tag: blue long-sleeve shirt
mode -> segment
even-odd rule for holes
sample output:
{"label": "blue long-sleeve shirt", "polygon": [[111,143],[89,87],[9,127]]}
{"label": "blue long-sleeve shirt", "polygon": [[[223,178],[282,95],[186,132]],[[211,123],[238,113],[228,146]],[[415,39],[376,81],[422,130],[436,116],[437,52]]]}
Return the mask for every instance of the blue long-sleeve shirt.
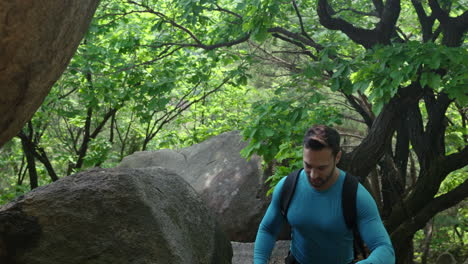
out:
{"label": "blue long-sleeve shirt", "polygon": [[[345,173],[340,170],[339,178],[331,187],[323,191],[318,191],[311,186],[304,171],[300,173],[294,195],[291,200],[288,211],[288,221],[291,226],[292,238],[290,251],[301,264],[343,264],[350,263],[353,258],[353,236],[352,231],[346,227],[341,204],[343,184]],[[368,258],[357,263],[360,264],[395,264],[394,251],[388,234],[383,225],[374,200],[367,190],[359,183],[357,193],[357,223],[362,238],[371,251]],[[272,201],[259,227],[254,248],[254,264],[267,264],[278,234],[285,222],[280,210],[280,196],[286,176],[277,185],[273,193]]]}

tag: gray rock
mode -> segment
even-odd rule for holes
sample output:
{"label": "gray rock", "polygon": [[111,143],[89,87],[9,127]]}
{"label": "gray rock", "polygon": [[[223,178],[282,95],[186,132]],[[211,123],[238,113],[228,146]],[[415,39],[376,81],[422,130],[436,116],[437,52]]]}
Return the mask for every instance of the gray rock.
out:
{"label": "gray rock", "polygon": [[241,157],[239,153],[246,145],[237,131],[221,134],[201,143],[176,151],[167,149],[156,151],[137,152],[124,158],[119,167],[140,168],[159,166],[173,170],[184,178],[201,196],[216,215],[231,241],[253,242],[255,238],[259,224],[270,201],[265,195],[268,188],[264,183],[264,177],[259,157],[255,156],[249,161]]}
{"label": "gray rock", "polygon": [[0,147],[11,138],[15,136],[42,103],[45,97],[49,92],[51,87],[62,74],[76,50],[89,25],[98,4],[100,0],[45,0],[23,1],[0,0],[0,89],[1,93],[0,100]]}
{"label": "gray rock", "polygon": [[217,225],[214,217],[193,189],[177,175],[162,168],[153,168],[149,170],[125,169],[95,169],[63,178],[52,184],[39,188],[0,208],[0,264],[97,264],[120,263],[124,264],[213,263],[231,263],[232,249],[229,240]]}
{"label": "gray rock", "polygon": [[[232,263],[235,264],[253,264],[253,257],[254,243],[249,243],[231,242],[234,253]],[[276,242],[274,249],[270,258],[269,264],[284,264],[284,260],[288,253],[290,246],[290,241],[285,240],[281,240]]]}

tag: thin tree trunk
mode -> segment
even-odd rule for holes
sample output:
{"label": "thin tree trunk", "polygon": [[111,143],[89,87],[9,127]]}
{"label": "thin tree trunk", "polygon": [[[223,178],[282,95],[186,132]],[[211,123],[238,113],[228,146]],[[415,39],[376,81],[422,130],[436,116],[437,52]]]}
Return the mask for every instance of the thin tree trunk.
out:
{"label": "thin tree trunk", "polygon": [[21,165],[17,174],[18,176],[17,186],[18,185],[22,185],[23,182],[27,171],[27,165],[25,161],[25,157],[23,154]]}
{"label": "thin tree trunk", "polygon": [[433,219],[431,219],[426,225],[424,229],[425,238],[424,239],[422,247],[422,253],[421,264],[427,264],[427,260],[430,252],[430,244],[432,240],[433,230]]}
{"label": "thin tree trunk", "polygon": [[26,158],[27,164],[27,168],[29,173],[30,185],[31,190],[38,187],[38,177],[36,167],[35,160],[31,144],[30,144],[25,136],[20,136],[21,141],[23,149],[23,152]]}
{"label": "thin tree trunk", "polygon": [[49,176],[50,176],[52,181],[57,181],[58,179],[58,177],[51,163],[44,150],[42,149],[43,148],[39,149],[39,152],[35,151],[34,152],[35,157],[43,164],[48,172]]}

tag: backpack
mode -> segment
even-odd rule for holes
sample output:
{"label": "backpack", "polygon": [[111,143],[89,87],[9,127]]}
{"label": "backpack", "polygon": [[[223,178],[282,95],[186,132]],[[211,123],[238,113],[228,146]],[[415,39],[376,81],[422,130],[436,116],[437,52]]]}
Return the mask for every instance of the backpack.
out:
{"label": "backpack", "polygon": [[[362,259],[367,257],[367,252],[365,248],[364,243],[359,233],[356,220],[357,214],[356,201],[356,197],[359,180],[354,176],[348,173],[346,173],[345,179],[343,184],[342,201],[343,215],[345,219],[346,226],[353,231],[354,241],[353,245],[354,253],[354,259],[356,260],[360,254]],[[284,183],[280,198],[280,205],[281,213],[287,222],[287,213],[290,201],[293,196],[296,186],[298,177],[303,168],[292,172],[288,175]]]}

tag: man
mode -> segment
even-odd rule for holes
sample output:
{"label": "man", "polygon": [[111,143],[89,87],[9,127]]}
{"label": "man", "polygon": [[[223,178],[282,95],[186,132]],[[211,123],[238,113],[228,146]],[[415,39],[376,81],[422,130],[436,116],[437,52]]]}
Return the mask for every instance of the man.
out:
{"label": "man", "polygon": [[[299,175],[294,195],[291,199],[287,213],[287,221],[291,227],[291,239],[290,254],[286,263],[313,264],[343,264],[352,263],[353,257],[353,231],[347,228],[342,212],[341,197],[345,172],[335,167],[341,157],[340,144],[340,137],[337,131],[324,125],[316,125],[309,129],[304,137],[303,148],[303,161],[304,169]],[[361,264],[391,264],[395,263],[394,251],[389,236],[383,225],[374,200],[365,188],[359,184],[356,197],[357,215],[357,226],[362,238],[371,252],[367,259],[357,262]],[[267,264],[277,236],[286,220],[281,214],[280,205],[280,197],[285,177],[277,185],[273,193],[272,201],[259,227],[254,248],[254,264]]]}

